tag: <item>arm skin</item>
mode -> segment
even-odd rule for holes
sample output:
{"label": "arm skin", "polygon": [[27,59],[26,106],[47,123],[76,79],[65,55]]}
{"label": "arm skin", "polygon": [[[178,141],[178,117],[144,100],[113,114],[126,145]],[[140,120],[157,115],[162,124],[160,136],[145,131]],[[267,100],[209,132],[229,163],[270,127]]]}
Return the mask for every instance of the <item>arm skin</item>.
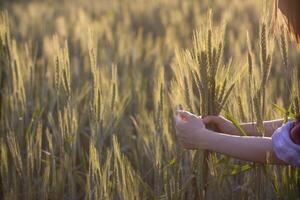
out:
{"label": "arm skin", "polygon": [[[210,115],[203,118],[202,119],[204,124],[206,125],[211,124],[216,126],[217,130],[215,131],[221,132],[226,134],[237,135],[241,135],[239,131],[233,124],[230,120],[227,119],[222,116],[216,116]],[[281,119],[277,119],[268,121],[264,121],[263,124],[265,131],[264,130],[266,138],[267,137],[271,137],[275,130],[281,126],[284,120],[283,118]],[[240,127],[246,132],[248,136],[261,136],[257,129],[257,125],[256,122],[249,122],[247,123],[240,123]]]}
{"label": "arm skin", "polygon": [[[203,149],[218,152],[242,160],[254,162],[274,164],[288,164],[277,158],[273,150],[272,139],[271,137],[254,136],[239,136],[235,134],[236,130],[232,125],[232,124],[225,120],[219,121],[220,125],[228,124],[224,126],[229,126],[226,133],[215,132],[206,128],[201,118],[194,115],[194,114],[184,111],[177,111],[176,124],[176,130],[179,141],[184,148],[189,149]],[[271,133],[277,127],[281,126],[282,120],[273,120],[275,121],[264,122],[266,132]],[[255,124],[249,123],[242,125],[245,130],[254,135],[257,133]],[[209,123],[208,117],[205,122]],[[223,119],[221,118],[210,118],[213,119]]]}
{"label": "arm skin", "polygon": [[[274,120],[266,121],[263,122],[265,130],[265,136],[267,137],[271,137],[275,130],[281,126],[282,126],[283,120],[285,119],[278,119]],[[261,136],[257,130],[256,123],[257,122],[251,122],[249,123],[241,123],[240,125],[243,130],[250,136]],[[238,131],[237,133],[234,133],[234,135],[239,135]]]}
{"label": "arm skin", "polygon": [[[209,150],[228,155],[241,160],[256,162],[262,163],[277,164],[286,164],[285,162],[277,158],[273,150],[272,145],[272,141],[270,137],[264,137],[242,136],[238,136],[219,133],[206,129],[205,130],[206,134],[205,141],[201,141],[205,143],[204,147]],[[249,128],[252,129],[252,127]]]}

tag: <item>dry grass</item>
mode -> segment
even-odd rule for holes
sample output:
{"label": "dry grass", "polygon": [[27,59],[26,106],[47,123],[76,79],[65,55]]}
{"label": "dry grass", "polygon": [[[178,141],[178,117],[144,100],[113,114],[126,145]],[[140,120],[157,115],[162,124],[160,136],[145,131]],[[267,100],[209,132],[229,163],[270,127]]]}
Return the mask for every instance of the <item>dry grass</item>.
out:
{"label": "dry grass", "polygon": [[[187,109],[199,115],[222,114],[241,121],[257,121],[262,135],[262,121],[283,116],[292,116],[300,111],[299,74],[297,52],[284,33],[273,35],[270,30],[268,17],[260,16],[262,3],[258,0],[250,2],[214,0],[185,1],[175,0],[146,1],[142,0],[92,1],[75,0],[71,1],[47,1],[2,2],[3,11],[0,18],[0,199],[204,199],[270,199],[281,198],[294,199],[299,196],[299,172],[298,168],[261,165],[233,160],[226,156],[208,152],[184,150],[178,145],[174,128],[173,115],[177,108]],[[293,70],[292,76],[281,74]],[[213,7],[214,15],[208,9]]]}

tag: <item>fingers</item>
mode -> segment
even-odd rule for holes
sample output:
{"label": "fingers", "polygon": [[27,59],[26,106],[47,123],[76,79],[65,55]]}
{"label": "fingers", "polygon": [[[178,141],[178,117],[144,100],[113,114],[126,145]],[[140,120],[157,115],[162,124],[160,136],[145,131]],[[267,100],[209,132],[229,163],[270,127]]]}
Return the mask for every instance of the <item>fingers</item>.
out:
{"label": "fingers", "polygon": [[181,119],[179,115],[176,115],[175,118],[175,123],[177,124],[181,122]]}
{"label": "fingers", "polygon": [[202,118],[202,122],[205,124],[212,123],[216,122],[219,118],[219,116],[216,116],[210,115],[208,116],[204,116],[206,117]]}
{"label": "fingers", "polygon": [[183,121],[187,121],[191,119],[195,119],[199,117],[187,111],[179,110],[177,110],[176,113],[176,115],[179,115]]}
{"label": "fingers", "polygon": [[179,128],[185,124],[185,123],[191,119],[193,114],[186,111],[181,110],[177,110],[176,112],[175,121],[176,124],[175,125],[176,129],[181,129]]}
{"label": "fingers", "polygon": [[186,129],[190,129],[191,127],[204,128],[205,128],[204,123],[203,123],[201,118],[191,113],[186,111],[179,110],[176,112],[177,114],[175,118],[175,123],[176,121],[175,127],[180,131],[182,131]]}
{"label": "fingers", "polygon": [[[176,117],[175,115],[175,127],[177,130],[177,132],[179,132],[183,129],[184,125],[186,122],[186,121],[182,119],[178,114]],[[177,134],[178,136],[178,133]]]}

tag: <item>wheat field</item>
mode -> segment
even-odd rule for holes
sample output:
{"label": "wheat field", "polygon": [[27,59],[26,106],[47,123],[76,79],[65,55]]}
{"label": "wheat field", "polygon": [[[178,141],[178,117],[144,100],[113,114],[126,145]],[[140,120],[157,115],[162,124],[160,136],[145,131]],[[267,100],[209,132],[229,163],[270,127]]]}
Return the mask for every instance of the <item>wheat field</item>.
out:
{"label": "wheat field", "polygon": [[174,125],[174,114],[177,109],[184,109],[200,115],[224,115],[237,122],[256,121],[263,136],[262,122],[266,120],[294,116],[300,112],[299,78],[300,74],[300,55],[289,36],[281,27],[282,21],[278,20],[276,27],[273,22],[273,1],[208,0],[41,0],[0,0],[0,200],[17,199],[31,200],[36,199],[122,199],[126,200],[155,199],[165,200],[174,199],[297,199],[300,195],[300,169],[289,166],[265,165],[237,160],[227,156],[206,151],[185,150],[177,142]]}

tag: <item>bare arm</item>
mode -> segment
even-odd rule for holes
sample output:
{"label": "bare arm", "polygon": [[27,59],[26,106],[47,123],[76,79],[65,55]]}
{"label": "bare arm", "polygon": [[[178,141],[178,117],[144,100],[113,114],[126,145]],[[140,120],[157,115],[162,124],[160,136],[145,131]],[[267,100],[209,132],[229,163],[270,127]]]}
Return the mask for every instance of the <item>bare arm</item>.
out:
{"label": "bare arm", "polygon": [[[267,137],[271,137],[275,130],[281,126],[282,126],[283,120],[285,119],[275,119],[277,120],[264,121],[263,123],[265,130],[265,136]],[[240,125],[243,130],[250,136],[260,136],[259,132],[257,130],[256,122],[251,122],[249,123],[241,123]]]}
{"label": "bare arm", "polygon": [[[241,134],[238,129],[234,126],[232,122],[222,116],[215,116],[211,115],[203,118],[203,123],[207,125],[212,124],[216,126],[217,127],[217,131],[220,132],[233,135],[241,135]],[[265,136],[267,137],[271,137],[275,130],[281,126],[283,122],[284,119],[275,119],[277,120],[264,121],[263,123],[265,131]],[[248,136],[261,136],[258,131],[257,128],[256,122],[250,122],[248,123],[240,123],[241,128],[246,132]]]}
{"label": "bare arm", "polygon": [[206,135],[205,143],[206,149],[214,151],[228,155],[242,160],[262,163],[277,164],[286,164],[285,162],[277,158],[273,150],[272,145],[272,141],[270,137],[257,137],[249,136],[245,137],[225,134],[219,133],[205,129],[209,132]]}
{"label": "bare arm", "polygon": [[[272,137],[243,136],[238,136],[233,133],[228,132],[225,134],[206,129],[202,119],[188,112],[182,111],[178,111],[178,115],[176,118],[176,130],[178,138],[181,144],[184,148],[191,149],[204,149],[213,151],[228,155],[239,159],[249,161],[262,163],[279,164],[286,164],[285,162],[277,158],[273,149]],[[269,126],[272,127],[271,123],[265,123]],[[280,122],[272,122],[272,124],[275,123],[275,125]],[[225,123],[219,123],[222,125]]]}

